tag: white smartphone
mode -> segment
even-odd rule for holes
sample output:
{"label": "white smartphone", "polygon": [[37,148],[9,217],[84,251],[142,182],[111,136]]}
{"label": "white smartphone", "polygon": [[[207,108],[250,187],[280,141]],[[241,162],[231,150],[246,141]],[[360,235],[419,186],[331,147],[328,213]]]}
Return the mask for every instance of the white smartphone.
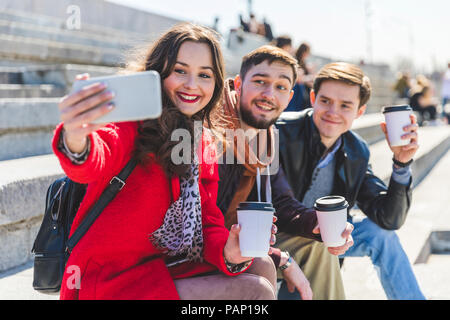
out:
{"label": "white smartphone", "polygon": [[117,75],[91,78],[87,80],[79,80],[74,82],[71,92],[75,92],[90,84],[101,82],[105,84],[108,91],[112,91],[115,95],[111,101],[116,106],[112,111],[93,121],[92,123],[104,123],[134,121],[158,118],[161,114],[162,110],[161,93],[161,85],[159,73],[155,71],[146,71],[127,75]]}

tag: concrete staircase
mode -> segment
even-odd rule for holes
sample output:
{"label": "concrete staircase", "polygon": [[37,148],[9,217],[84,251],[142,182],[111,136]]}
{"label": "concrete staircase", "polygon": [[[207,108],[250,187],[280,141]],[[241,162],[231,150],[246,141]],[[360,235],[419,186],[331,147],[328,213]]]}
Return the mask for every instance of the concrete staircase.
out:
{"label": "concrete staircase", "polygon": [[[123,61],[123,52],[138,42],[156,37],[160,32],[179,21],[101,1],[83,0],[62,0],[57,2],[48,0],[33,0],[13,1],[5,0],[0,6],[0,214],[0,299],[47,299],[52,297],[36,294],[31,288],[32,270],[30,250],[42,219],[45,194],[50,183],[63,174],[57,160],[52,154],[50,143],[55,126],[59,121],[57,106],[60,99],[70,90],[75,75],[87,72],[93,77],[117,73]],[[355,123],[355,131],[372,144],[372,157],[376,172],[386,178],[390,173],[390,156],[384,147],[383,135],[379,126],[382,116],[377,112],[364,116]],[[448,129],[444,128],[423,128],[421,153],[414,163],[415,176],[425,177],[430,169],[443,155],[450,145]],[[235,33],[223,47],[229,76],[236,74],[239,70],[241,56],[264,43],[264,39]],[[389,70],[382,67],[365,66],[374,86],[373,104],[373,111],[379,111],[380,106],[392,103],[388,89],[391,75]],[[81,30],[69,30],[66,26],[66,7],[71,4],[79,5],[82,11],[83,21]],[[411,251],[412,260],[417,258],[431,229],[423,229],[423,237],[415,237],[417,243]],[[314,57],[323,64],[329,62],[326,58]],[[416,225],[412,224],[413,235]],[[346,261],[345,268],[351,263]]]}
{"label": "concrete staircase", "polygon": [[[31,2],[3,1],[0,6],[0,167],[0,271],[4,271],[30,261],[31,257],[30,250],[41,221],[44,210],[43,201],[48,185],[63,174],[51,150],[51,140],[55,126],[60,122],[57,105],[61,98],[68,93],[77,74],[88,73],[93,77],[115,74],[123,63],[124,53],[139,42],[152,40],[163,30],[177,22],[176,20],[130,9],[101,1],[56,1],[37,0]],[[52,16],[53,11],[57,12],[63,3],[66,7],[71,4],[80,6],[84,17],[81,30],[69,30],[66,25],[66,14],[61,14],[60,17]],[[115,12],[115,16],[121,16],[116,25],[109,25],[112,16],[102,18],[95,25],[93,17],[89,18],[86,13],[96,8],[102,8],[107,12]],[[141,21],[141,29],[132,29],[135,21]],[[158,26],[147,30],[157,21]],[[28,2],[28,6],[21,8],[24,2]],[[127,25],[126,19],[131,19]]]}
{"label": "concrete staircase", "polygon": [[63,64],[59,65],[35,66],[16,68],[0,68],[0,150],[0,160],[13,159],[51,153],[50,142],[52,132],[59,120],[57,105],[59,101],[69,90],[76,74],[88,72],[93,76],[98,76],[114,74],[118,68],[87,65],[76,65]]}
{"label": "concrete staircase", "polygon": [[[416,274],[420,286],[428,299],[450,299],[450,290],[445,282],[450,264],[449,250],[440,250],[439,253],[448,253],[440,256],[433,255],[436,250],[433,241],[438,231],[450,231],[450,211],[446,199],[450,193],[450,172],[449,168],[450,162],[450,127],[445,126],[425,127],[419,129],[419,140],[420,146],[412,166],[414,185],[412,205],[405,223],[397,233]],[[387,299],[378,279],[377,274],[369,258],[365,257],[359,258],[351,257],[345,259],[342,271],[347,298],[353,300],[370,300]],[[387,183],[392,171],[391,153],[385,140],[371,145],[371,161],[374,172]],[[358,217],[365,217],[362,213],[356,210],[354,214]],[[448,246],[450,239],[445,239],[441,241]]]}

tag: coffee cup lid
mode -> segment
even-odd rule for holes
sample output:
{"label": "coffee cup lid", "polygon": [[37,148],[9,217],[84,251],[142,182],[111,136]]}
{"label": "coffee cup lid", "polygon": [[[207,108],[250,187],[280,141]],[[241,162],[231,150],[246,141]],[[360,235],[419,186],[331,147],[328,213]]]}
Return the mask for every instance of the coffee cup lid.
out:
{"label": "coffee cup lid", "polygon": [[314,209],[320,211],[334,211],[343,209],[348,208],[348,204],[345,198],[341,196],[328,196],[317,199],[314,205]]}
{"label": "coffee cup lid", "polygon": [[412,111],[412,108],[408,105],[398,105],[396,106],[389,106],[383,107],[382,111],[383,115],[385,113],[395,112],[404,111]]}
{"label": "coffee cup lid", "polygon": [[272,203],[264,202],[241,202],[238,207],[237,209],[240,210],[252,210],[265,211],[269,211],[274,212],[275,210],[272,205]]}

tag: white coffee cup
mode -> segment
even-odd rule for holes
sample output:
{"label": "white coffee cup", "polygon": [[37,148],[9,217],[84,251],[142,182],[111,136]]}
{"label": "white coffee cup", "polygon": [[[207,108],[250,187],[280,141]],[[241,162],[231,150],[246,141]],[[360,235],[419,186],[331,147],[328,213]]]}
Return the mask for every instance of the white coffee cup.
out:
{"label": "white coffee cup", "polygon": [[275,211],[271,203],[263,202],[243,202],[238,205],[237,211],[238,223],[241,227],[239,235],[239,243],[242,257],[264,257],[268,255],[270,244],[271,232],[273,221],[273,215]]}
{"label": "white coffee cup", "polygon": [[338,196],[328,196],[317,199],[314,205],[317,217],[323,243],[327,247],[336,247],[345,245],[346,239],[341,236],[346,227],[347,217],[347,209],[349,205],[344,197]]}
{"label": "white coffee cup", "polygon": [[402,136],[407,133],[402,128],[411,124],[410,116],[412,112],[412,108],[408,105],[400,105],[398,106],[384,107],[382,111],[385,117],[387,131],[389,142],[391,146],[402,146],[410,144],[410,139],[401,139],[401,135]]}

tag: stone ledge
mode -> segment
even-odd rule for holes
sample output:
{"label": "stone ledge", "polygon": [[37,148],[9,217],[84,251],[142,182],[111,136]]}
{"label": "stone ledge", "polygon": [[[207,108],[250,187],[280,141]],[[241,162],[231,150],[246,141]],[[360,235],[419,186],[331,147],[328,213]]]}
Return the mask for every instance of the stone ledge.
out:
{"label": "stone ledge", "polygon": [[52,153],[51,142],[55,126],[48,126],[50,127],[30,128],[18,130],[14,130],[0,131],[0,149],[2,152],[0,155],[0,161],[5,160],[9,160],[48,154]]}
{"label": "stone ledge", "polygon": [[[119,37],[112,35],[108,37],[89,32],[85,32],[80,30],[70,30],[38,25],[21,22],[15,22],[11,23],[11,21],[2,19],[0,18],[0,33],[15,36],[20,36],[38,39],[71,44],[76,44],[109,48],[116,49],[122,49],[128,47],[138,40],[137,35],[135,40]],[[143,41],[144,35],[140,35],[139,41]]]}
{"label": "stone ledge", "polygon": [[57,104],[59,103],[60,98],[11,98],[7,99],[0,99],[0,130],[4,131],[9,129],[46,127],[51,126],[56,126],[60,121]]}
{"label": "stone ledge", "polygon": [[0,237],[2,244],[0,247],[0,272],[22,264],[32,259],[31,249],[33,245],[35,237],[40,227],[43,215],[38,215],[38,216],[10,225],[0,225]]}
{"label": "stone ledge", "polygon": [[77,74],[89,73],[91,77],[106,76],[116,74],[120,69],[114,67],[110,67],[93,65],[67,64],[57,64],[59,65],[37,66],[24,68],[23,73],[23,80],[24,84],[34,84],[47,83],[66,87],[66,90],[70,90]]}
{"label": "stone ledge", "polygon": [[19,221],[26,220],[43,213],[45,206],[44,201],[47,189],[52,181],[63,175],[63,172],[55,155],[45,155],[0,162],[0,225],[6,225],[16,223]]}
{"label": "stone ledge", "polygon": [[45,198],[48,187],[56,179],[63,176],[63,172],[59,165],[58,161],[54,155],[47,155],[45,156],[40,156],[0,162],[0,244],[0,270],[5,270],[21,264],[31,259],[31,255],[30,251],[36,235],[40,226],[45,207]]}
{"label": "stone ledge", "polygon": [[123,52],[120,50],[116,50],[91,46],[70,44],[38,39],[0,34],[0,40],[3,44],[0,48],[0,57],[11,59],[21,59],[33,61],[41,61],[63,63],[75,63],[95,65],[117,66],[123,61]]}
{"label": "stone ledge", "polygon": [[48,84],[36,85],[10,84],[0,84],[0,99],[7,98],[42,98],[61,97],[65,95],[65,91],[63,87]]}
{"label": "stone ledge", "polygon": [[108,2],[96,0],[62,0],[57,2],[45,0],[23,0],[20,2],[15,2],[11,1],[0,13],[1,18],[14,22],[21,22],[66,30],[66,20],[68,16],[66,12],[68,5],[78,5],[82,11],[83,22],[81,26],[83,31],[104,36],[118,36],[122,38],[126,38],[130,36],[138,36],[151,30],[155,32],[161,32],[173,25],[182,21],[168,17]]}
{"label": "stone ledge", "polygon": [[[445,153],[450,147],[450,126],[440,126],[438,127],[420,127],[418,131],[419,135],[419,148],[415,156],[415,160],[411,167],[413,172],[414,182],[416,184],[422,180],[423,178],[433,166]],[[370,145],[371,157],[371,162],[374,173],[384,180],[386,182],[388,182],[392,171],[392,153],[386,141],[384,140],[371,146]]]}
{"label": "stone ledge", "polygon": [[[427,299],[448,299],[449,290],[444,285],[447,279],[446,272],[449,267],[449,259],[429,264],[430,246],[429,238],[433,231],[450,230],[450,209],[447,202],[441,196],[450,194],[450,169],[450,152],[447,152],[432,169],[427,176],[413,191],[413,202],[404,226],[396,232],[409,259],[421,288]],[[387,299],[385,295],[372,263],[368,257],[355,258],[351,257],[345,259],[342,271],[346,293],[348,299],[378,299]]]}
{"label": "stone ledge", "polygon": [[[424,263],[430,254],[429,239],[431,232],[438,228],[446,226],[450,229],[450,213],[439,221],[439,214],[444,210],[446,205],[441,196],[443,194],[450,194],[450,190],[444,182],[446,177],[450,180],[448,166],[450,158],[450,127],[444,126],[440,127],[429,127],[419,128],[419,138],[420,146],[412,166],[413,178],[413,196],[411,208],[405,223],[400,229],[396,231],[411,263]],[[389,182],[392,170],[392,154],[385,140],[371,146],[371,161],[374,171],[385,183]],[[352,214],[359,216],[365,216],[360,210],[353,210]],[[432,207],[431,202],[435,208],[433,215],[427,213]],[[438,179],[442,180],[442,183],[437,183],[438,189],[432,184]],[[436,191],[445,186],[442,194]],[[447,170],[443,169],[447,166]]]}

